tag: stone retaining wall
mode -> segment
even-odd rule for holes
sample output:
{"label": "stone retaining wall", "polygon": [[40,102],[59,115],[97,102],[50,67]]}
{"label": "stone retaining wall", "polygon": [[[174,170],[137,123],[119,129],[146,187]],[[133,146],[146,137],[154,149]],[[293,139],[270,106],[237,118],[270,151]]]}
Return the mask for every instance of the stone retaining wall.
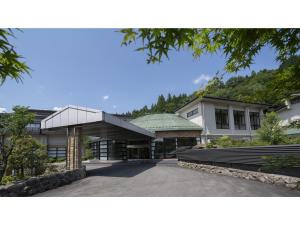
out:
{"label": "stone retaining wall", "polygon": [[300,190],[300,178],[281,175],[264,173],[260,172],[250,171],[231,168],[222,167],[203,164],[192,163],[188,162],[180,161],[179,160],[178,165],[182,167],[187,168],[198,170],[210,173],[217,174],[225,175],[233,177],[243,178],[243,179],[259,181],[265,183],[279,185],[287,187],[291,189],[296,189]]}
{"label": "stone retaining wall", "polygon": [[57,173],[45,176],[33,177],[27,180],[12,184],[0,187],[0,197],[13,197],[30,196],[39,193],[62,186],[68,184],[72,183],[74,181],[84,178],[86,175],[86,171],[85,167],[81,167],[83,168],[79,169]]}

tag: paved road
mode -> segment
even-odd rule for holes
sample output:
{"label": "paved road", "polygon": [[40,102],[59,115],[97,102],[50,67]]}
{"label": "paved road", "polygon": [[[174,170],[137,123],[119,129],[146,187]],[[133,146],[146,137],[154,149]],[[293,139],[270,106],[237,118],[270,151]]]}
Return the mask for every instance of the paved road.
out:
{"label": "paved road", "polygon": [[130,196],[176,196],[180,197],[189,196],[245,196],[300,196],[300,192],[296,191],[292,191],[286,188],[243,179],[211,174],[178,167],[178,166],[170,160],[170,163],[148,164],[138,164],[132,163],[126,164],[122,163],[112,164],[91,164],[87,165],[89,177],[68,185],[52,190],[36,195],[41,197],[44,196]]}

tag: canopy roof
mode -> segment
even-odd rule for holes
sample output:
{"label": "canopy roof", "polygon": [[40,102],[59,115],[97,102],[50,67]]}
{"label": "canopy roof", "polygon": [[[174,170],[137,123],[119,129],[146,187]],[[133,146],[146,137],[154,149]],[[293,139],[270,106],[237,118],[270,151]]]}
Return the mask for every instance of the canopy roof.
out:
{"label": "canopy roof", "polygon": [[174,131],[178,130],[182,131],[197,130],[202,130],[202,128],[198,125],[175,114],[172,114],[165,113],[161,114],[153,114],[140,117],[130,121],[133,124],[140,127],[150,131],[152,132],[159,131]]}
{"label": "canopy roof", "polygon": [[58,111],[52,114],[41,121],[41,127],[44,132],[59,131],[65,130],[64,128],[72,126],[82,127],[83,132],[84,134],[93,136],[93,135],[105,138],[125,138],[126,136],[131,137],[141,137],[139,136],[155,137],[154,133],[135,125],[131,123],[120,119],[114,116],[103,111],[89,108],[69,105]]}

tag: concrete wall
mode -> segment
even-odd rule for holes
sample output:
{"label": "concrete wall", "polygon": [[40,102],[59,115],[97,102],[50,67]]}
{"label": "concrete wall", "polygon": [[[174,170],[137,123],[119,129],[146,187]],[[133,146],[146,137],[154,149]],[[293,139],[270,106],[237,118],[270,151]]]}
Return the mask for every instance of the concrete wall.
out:
{"label": "concrete wall", "polygon": [[277,112],[280,117],[282,121],[282,125],[284,126],[289,125],[292,121],[299,120],[300,118],[300,103],[295,103],[297,104],[292,104],[290,105],[290,109],[285,108],[285,109],[280,110]]}
{"label": "concrete wall", "polygon": [[[193,104],[192,104],[186,109],[181,112],[180,111],[180,116],[181,116],[186,119],[190,120],[190,121],[195,123],[201,126],[201,127],[205,127],[203,125],[202,109],[201,104],[202,103],[196,102]],[[198,114],[194,115],[190,117],[187,117],[187,113],[195,109],[198,109]]]}

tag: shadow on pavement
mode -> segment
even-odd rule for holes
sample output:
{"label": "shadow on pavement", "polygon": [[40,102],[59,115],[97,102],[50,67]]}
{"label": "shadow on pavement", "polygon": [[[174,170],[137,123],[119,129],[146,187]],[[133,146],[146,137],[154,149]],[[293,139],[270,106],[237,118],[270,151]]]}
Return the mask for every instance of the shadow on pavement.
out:
{"label": "shadow on pavement", "polygon": [[114,163],[108,166],[93,169],[87,170],[87,176],[100,176],[119,177],[132,177],[137,175],[155,166],[156,166],[157,162],[117,162],[119,163]]}

